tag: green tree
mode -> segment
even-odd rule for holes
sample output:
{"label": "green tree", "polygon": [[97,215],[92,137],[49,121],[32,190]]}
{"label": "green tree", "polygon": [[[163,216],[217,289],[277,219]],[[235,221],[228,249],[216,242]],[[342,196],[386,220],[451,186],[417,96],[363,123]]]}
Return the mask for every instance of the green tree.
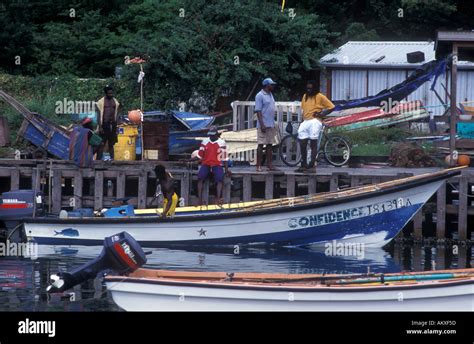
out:
{"label": "green tree", "polygon": [[[162,3],[146,2],[132,6],[119,20],[127,24],[120,27],[122,43],[113,51],[121,55],[150,55],[150,61],[146,65],[146,91],[153,96],[152,102],[168,105],[190,98],[194,92],[203,97],[212,105],[219,96],[225,93],[240,99],[247,97],[253,86],[266,76],[271,76],[278,80],[281,86],[280,91],[283,96],[299,81],[302,72],[316,67],[320,56],[331,49],[330,42],[331,34],[315,14],[308,14],[302,11],[292,17],[288,11],[281,13],[278,3],[247,1],[234,2],[196,0],[198,1],[170,1]],[[131,66],[127,66],[128,78],[136,78],[136,70]],[[145,23],[137,30],[138,22]]]}

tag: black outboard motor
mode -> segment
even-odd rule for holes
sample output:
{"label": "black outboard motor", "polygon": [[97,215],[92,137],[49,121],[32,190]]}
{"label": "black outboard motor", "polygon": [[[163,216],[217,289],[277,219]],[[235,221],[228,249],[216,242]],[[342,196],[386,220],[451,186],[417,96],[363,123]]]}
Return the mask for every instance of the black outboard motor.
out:
{"label": "black outboard motor", "polygon": [[126,232],[122,232],[109,237],[104,238],[104,247],[99,257],[88,263],[70,272],[56,274],[51,276],[51,285],[47,287],[47,292],[52,293],[62,292],[97,276],[98,273],[107,270],[112,270],[119,274],[125,274],[133,272],[146,263],[146,254],[138,243],[131,235]]}

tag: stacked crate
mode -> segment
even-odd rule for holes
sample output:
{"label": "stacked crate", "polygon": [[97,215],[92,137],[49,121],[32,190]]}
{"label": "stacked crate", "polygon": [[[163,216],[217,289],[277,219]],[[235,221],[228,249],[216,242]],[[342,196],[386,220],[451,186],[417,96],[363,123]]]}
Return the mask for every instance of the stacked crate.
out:
{"label": "stacked crate", "polygon": [[156,119],[148,119],[143,122],[143,145],[144,159],[149,160],[154,160],[167,161],[169,157],[169,130],[170,124],[168,120]]}

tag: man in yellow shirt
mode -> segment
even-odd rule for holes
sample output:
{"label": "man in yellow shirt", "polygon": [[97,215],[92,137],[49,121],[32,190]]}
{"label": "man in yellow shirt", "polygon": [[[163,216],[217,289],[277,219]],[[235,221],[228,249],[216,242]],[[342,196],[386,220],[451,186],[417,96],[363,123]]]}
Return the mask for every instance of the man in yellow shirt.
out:
{"label": "man in yellow shirt", "polygon": [[[306,172],[314,169],[316,161],[317,147],[317,143],[322,127],[322,119],[333,110],[335,106],[328,98],[318,91],[318,84],[313,80],[307,81],[306,90],[301,103],[301,107],[303,112],[303,121],[300,125],[298,131],[298,138],[300,142],[301,154],[302,158],[301,167],[296,170],[298,172]],[[311,157],[309,165],[307,162],[307,150],[308,142],[310,143],[311,151]]]}

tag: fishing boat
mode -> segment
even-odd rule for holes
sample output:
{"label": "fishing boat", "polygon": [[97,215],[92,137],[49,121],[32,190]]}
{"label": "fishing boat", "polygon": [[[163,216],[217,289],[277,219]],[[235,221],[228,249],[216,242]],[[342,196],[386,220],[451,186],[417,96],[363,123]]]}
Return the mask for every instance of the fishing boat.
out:
{"label": "fishing boat", "polygon": [[300,274],[243,273],[171,271],[165,270],[139,269],[127,276],[115,275],[106,276],[105,281],[115,303],[124,310],[131,311],[474,311],[474,269],[429,271],[388,274],[358,275],[322,275]]}
{"label": "fishing boat", "polygon": [[46,289],[47,293],[63,293],[105,271],[111,272],[105,277],[105,283],[117,305],[127,311],[363,311],[474,311],[474,269],[465,269],[393,273],[333,274],[301,274],[177,271],[142,268],[148,261],[147,256],[152,252],[145,252],[138,242],[126,231],[104,238],[102,251],[95,259],[69,272],[61,271],[50,275],[50,283]]}
{"label": "fishing boat", "polygon": [[[325,120],[325,124],[329,127],[337,127],[344,126],[345,129],[350,129],[353,124],[364,122],[368,122],[361,124],[365,127],[375,126],[378,124],[384,123],[383,121],[373,122],[372,121],[383,119],[390,125],[391,121],[397,121],[397,119],[405,118],[410,121],[410,116],[396,117],[398,115],[404,114],[409,112],[409,115],[415,114],[414,110],[424,109],[422,102],[417,100],[403,103],[398,103],[388,111],[386,111],[381,107],[366,109],[362,111],[346,115],[342,115],[331,117]],[[395,119],[388,119],[391,117],[395,117]]]}
{"label": "fishing boat", "polygon": [[[365,118],[359,121],[354,121],[351,123],[343,124],[339,125],[338,121],[334,121],[329,124],[331,125],[330,129],[336,129],[339,131],[350,131],[369,128],[378,127],[384,127],[427,118],[429,117],[429,112],[424,108],[420,108],[420,109],[401,112],[402,113],[388,114],[382,113],[379,117],[377,113],[370,118]],[[357,116],[354,117],[358,118]]]}
{"label": "fishing boat", "polygon": [[128,231],[142,246],[153,247],[207,245],[273,245],[288,246],[319,245],[334,241],[364,244],[369,246],[382,247],[394,238],[438,189],[445,180],[461,173],[463,167],[458,167],[371,185],[312,195],[269,200],[220,212],[186,215],[163,219],[153,216],[105,218],[46,218],[24,219],[24,235],[40,244],[89,245],[101,244],[103,239],[119,231]]}

